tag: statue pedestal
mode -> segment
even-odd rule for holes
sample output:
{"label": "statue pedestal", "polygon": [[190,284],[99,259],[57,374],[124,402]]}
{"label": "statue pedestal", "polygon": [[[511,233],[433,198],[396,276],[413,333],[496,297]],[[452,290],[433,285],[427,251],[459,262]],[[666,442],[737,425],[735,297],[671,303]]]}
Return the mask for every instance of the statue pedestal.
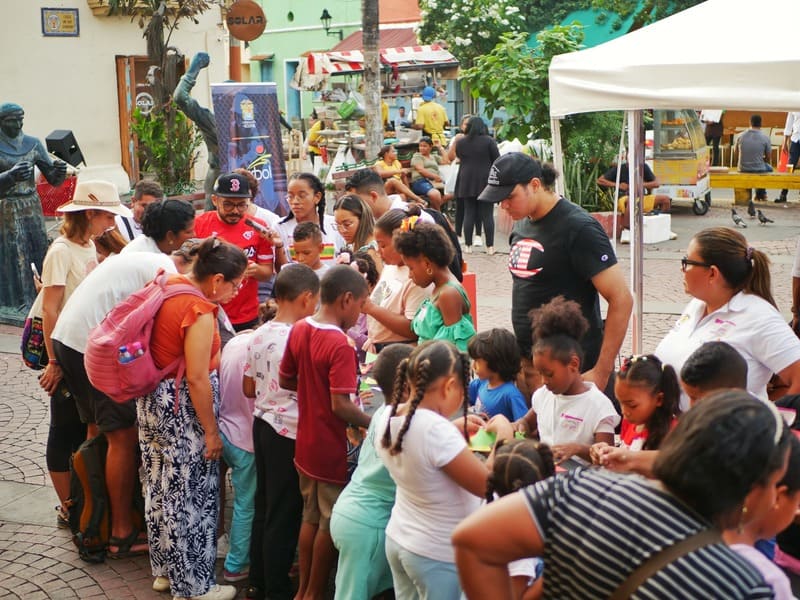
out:
{"label": "statue pedestal", "polygon": [[15,309],[8,307],[0,307],[0,324],[4,324],[22,327],[24,324],[27,317],[28,311],[23,308]]}

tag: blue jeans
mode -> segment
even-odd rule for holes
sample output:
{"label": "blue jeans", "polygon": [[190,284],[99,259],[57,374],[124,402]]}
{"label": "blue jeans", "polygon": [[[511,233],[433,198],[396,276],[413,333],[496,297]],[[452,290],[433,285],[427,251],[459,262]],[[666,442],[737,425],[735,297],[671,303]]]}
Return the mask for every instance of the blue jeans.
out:
{"label": "blue jeans", "polygon": [[408,551],[386,536],[386,554],[392,573],[396,598],[404,600],[461,600],[461,591],[455,563],[450,563],[427,558]]}
{"label": "blue jeans", "polygon": [[244,571],[250,566],[250,543],[254,510],[254,502],[257,480],[254,454],[239,448],[230,443],[224,434],[219,432],[223,443],[223,458],[231,470],[231,477],[234,493],[233,512],[230,531],[230,542],[229,551],[225,559],[224,567],[228,572],[239,573]]}

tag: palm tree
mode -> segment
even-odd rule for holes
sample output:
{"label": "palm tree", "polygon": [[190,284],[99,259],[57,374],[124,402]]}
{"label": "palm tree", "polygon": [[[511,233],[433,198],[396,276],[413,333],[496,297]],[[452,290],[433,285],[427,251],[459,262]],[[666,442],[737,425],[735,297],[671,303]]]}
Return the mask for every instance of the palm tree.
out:
{"label": "palm tree", "polygon": [[365,156],[367,160],[375,159],[383,143],[383,126],[381,114],[381,91],[379,49],[379,0],[362,0],[362,32],[364,63],[364,72],[363,76],[366,119]]}

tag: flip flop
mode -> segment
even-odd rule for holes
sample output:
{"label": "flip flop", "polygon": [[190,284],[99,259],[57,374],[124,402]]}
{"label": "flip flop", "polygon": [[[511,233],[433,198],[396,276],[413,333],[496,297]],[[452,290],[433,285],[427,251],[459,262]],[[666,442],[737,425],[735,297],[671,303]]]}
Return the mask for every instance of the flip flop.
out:
{"label": "flip flop", "polygon": [[[109,548],[107,551],[107,557],[114,560],[144,555],[149,553],[149,548],[146,543],[139,540],[139,531],[135,529],[125,538],[119,538],[112,535],[109,539]],[[142,549],[138,550],[132,550],[133,545],[141,545],[146,546]],[[110,549],[111,546],[117,547],[117,551],[113,553]]]}

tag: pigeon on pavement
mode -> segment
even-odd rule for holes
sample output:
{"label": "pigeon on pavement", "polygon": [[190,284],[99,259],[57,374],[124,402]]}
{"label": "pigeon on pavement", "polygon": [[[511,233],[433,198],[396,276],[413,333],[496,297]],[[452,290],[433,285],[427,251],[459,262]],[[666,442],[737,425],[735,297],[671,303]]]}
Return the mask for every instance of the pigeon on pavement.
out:
{"label": "pigeon on pavement", "polygon": [[731,216],[735,224],[740,227],[745,228],[748,226],[738,214],[732,206],[731,211]]}

